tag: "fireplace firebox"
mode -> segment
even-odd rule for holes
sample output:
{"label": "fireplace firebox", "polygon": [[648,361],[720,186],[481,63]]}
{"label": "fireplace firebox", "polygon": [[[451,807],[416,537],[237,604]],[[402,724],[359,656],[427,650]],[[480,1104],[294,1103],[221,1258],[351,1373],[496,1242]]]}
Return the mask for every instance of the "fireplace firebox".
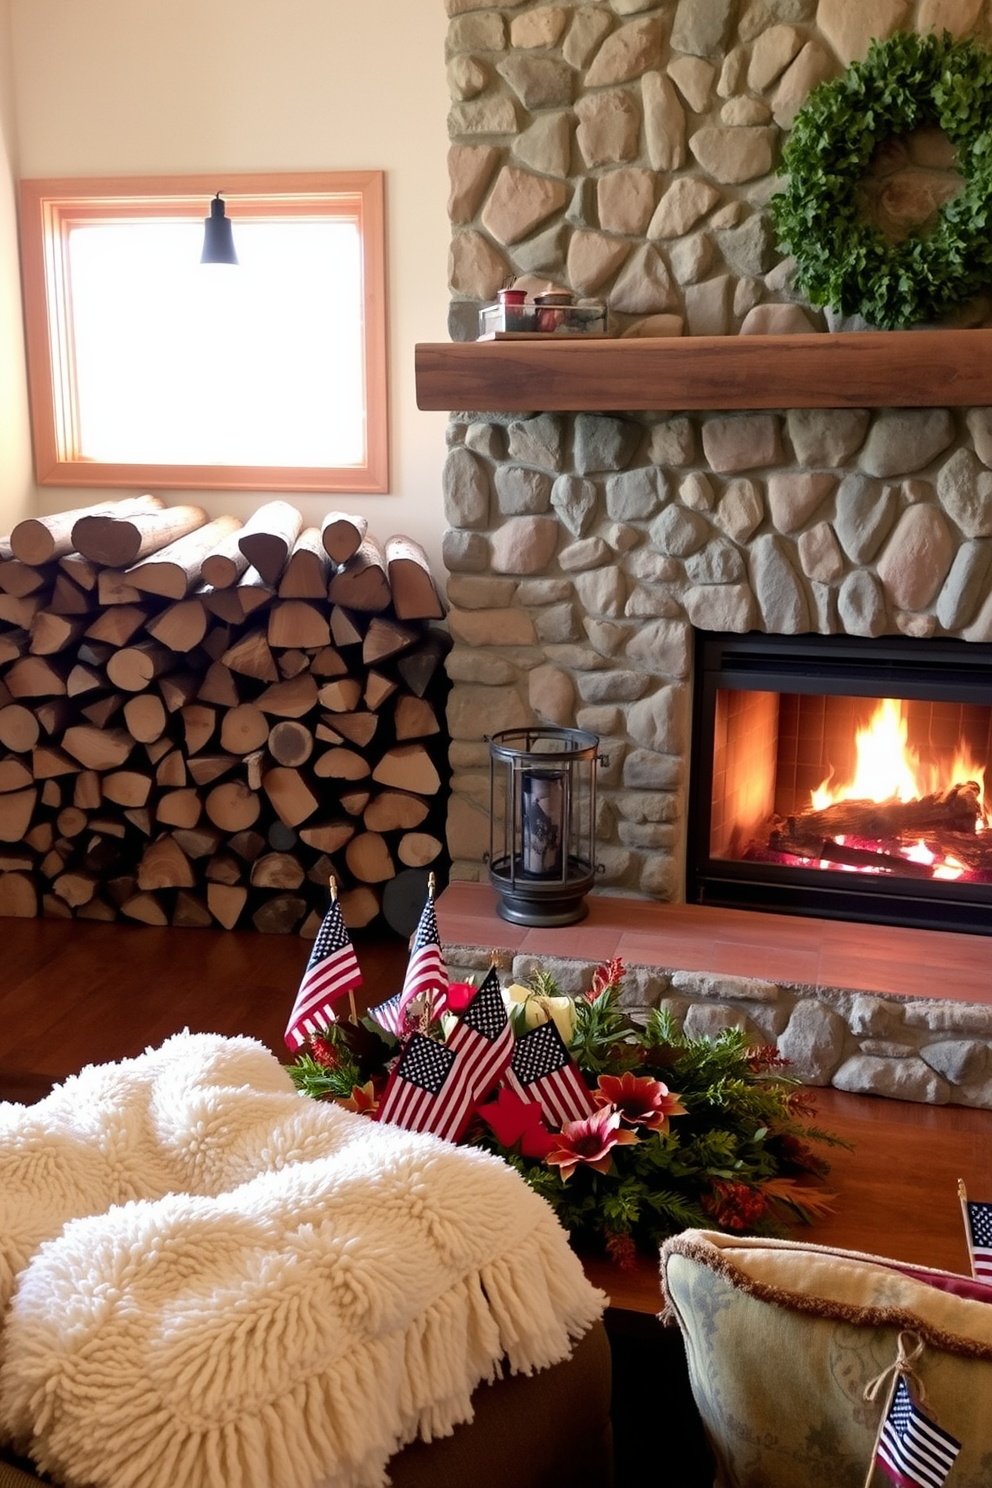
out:
{"label": "fireplace firebox", "polygon": [[958,641],[809,635],[797,637],[697,633],[687,851],[687,900],[750,909],[992,934],[992,646]]}

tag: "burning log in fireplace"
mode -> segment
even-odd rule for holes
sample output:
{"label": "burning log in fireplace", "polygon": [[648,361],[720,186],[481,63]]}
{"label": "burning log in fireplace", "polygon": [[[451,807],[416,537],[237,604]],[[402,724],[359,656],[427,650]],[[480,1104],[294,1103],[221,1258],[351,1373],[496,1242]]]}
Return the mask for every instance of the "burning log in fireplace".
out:
{"label": "burning log in fireplace", "polygon": [[[980,783],[968,780],[910,801],[841,800],[823,808],[773,820],[766,844],[771,851],[807,861],[822,862],[863,871],[882,871],[920,878],[940,876],[951,861],[964,871],[992,875],[992,833],[979,831],[982,818]],[[921,861],[909,855],[921,844],[928,861]]]}

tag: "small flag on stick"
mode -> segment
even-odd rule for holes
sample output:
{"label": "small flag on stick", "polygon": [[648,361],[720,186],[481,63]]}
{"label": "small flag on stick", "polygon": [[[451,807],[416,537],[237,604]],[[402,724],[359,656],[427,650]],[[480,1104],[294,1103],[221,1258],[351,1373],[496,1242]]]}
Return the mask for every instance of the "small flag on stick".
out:
{"label": "small flag on stick", "polygon": [[361,971],[343,919],[337,896],[336,882],[332,876],[330,880],[331,903],[317,935],[297,994],[284,1037],[287,1046],[295,1051],[304,1045],[308,1036],[318,1029],[336,1021],[332,1003],[348,992],[353,1018],[355,1014],[353,991],[362,981]]}
{"label": "small flag on stick", "polygon": [[875,1458],[878,1468],[900,1488],[940,1488],[945,1482],[962,1444],[931,1420],[913,1399],[906,1378],[899,1375],[878,1439]]}
{"label": "small flag on stick", "polygon": [[992,1286],[992,1203],[968,1201],[964,1183],[958,1179],[958,1192],[961,1205],[973,1279]]}
{"label": "small flag on stick", "polygon": [[514,1038],[495,969],[492,967],[448,1036],[447,1045],[459,1054],[463,1062],[465,1084],[470,1088],[473,1105],[485,1098],[501,1079],[511,1060],[514,1047]]}
{"label": "small flag on stick", "polygon": [[400,1038],[406,1034],[406,1011],[413,999],[422,997],[430,1002],[432,1014],[438,1017],[445,1007],[448,982],[448,973],[440,942],[434,905],[435,877],[432,872],[429,877],[428,898],[423,910],[413,942],[402,989],[391,998],[371,1009],[371,1016],[387,1031]]}
{"label": "small flag on stick", "polygon": [[550,1125],[560,1127],[571,1121],[586,1118],[596,1110],[596,1105],[554,1022],[549,1020],[534,1027],[516,1039],[512,1060],[505,1076],[505,1083],[525,1101],[537,1101]]}
{"label": "small flag on stick", "polygon": [[374,1119],[399,1126],[408,1131],[428,1132],[456,1143],[468,1119],[466,1089],[459,1067],[459,1057],[455,1050],[415,1030],[410,1036],[392,1073]]}
{"label": "small flag on stick", "polygon": [[490,971],[452,1030],[445,1045],[414,1030],[394,1070],[378,1110],[377,1118],[410,1130],[428,1132],[456,1143],[463,1133],[474,1110],[498,1082],[509,1064],[513,1049],[513,1036],[495,971]]}

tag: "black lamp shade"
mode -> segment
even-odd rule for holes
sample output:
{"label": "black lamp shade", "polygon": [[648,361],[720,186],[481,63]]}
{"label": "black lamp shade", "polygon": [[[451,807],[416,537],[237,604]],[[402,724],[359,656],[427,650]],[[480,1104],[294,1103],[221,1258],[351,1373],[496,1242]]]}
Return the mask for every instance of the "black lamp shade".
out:
{"label": "black lamp shade", "polygon": [[225,215],[225,206],[218,191],[211,203],[210,215],[205,220],[204,242],[201,257],[200,264],[238,264],[238,259],[235,251],[231,221]]}

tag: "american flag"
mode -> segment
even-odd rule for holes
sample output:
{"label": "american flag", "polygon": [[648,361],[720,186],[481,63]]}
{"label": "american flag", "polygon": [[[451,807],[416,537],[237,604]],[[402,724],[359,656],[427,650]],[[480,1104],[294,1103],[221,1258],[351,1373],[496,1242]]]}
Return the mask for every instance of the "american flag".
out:
{"label": "american flag", "polygon": [[361,984],[362,977],[358,962],[344,923],[339,902],[333,899],[321,925],[302,979],[284,1036],[286,1046],[295,1051],[305,1043],[308,1035],[334,1021],[333,1001]]}
{"label": "american flag", "polygon": [[402,994],[398,992],[384,1002],[369,1009],[370,1016],[383,1028],[398,1038],[403,1031],[400,1014],[400,1003]]}
{"label": "american flag", "polygon": [[973,1274],[976,1279],[992,1285],[992,1204],[985,1202],[975,1202],[967,1200],[966,1207],[969,1235],[969,1248],[971,1253]]}
{"label": "american flag", "polygon": [[533,1028],[517,1038],[511,1063],[505,1075],[506,1082],[522,1099],[539,1102],[546,1119],[557,1128],[570,1121],[582,1119],[592,1114],[596,1108],[592,1096],[554,1023],[549,1020]]}
{"label": "american flag", "polygon": [[445,1008],[448,982],[448,974],[439,938],[433,899],[429,897],[422,912],[412,947],[402,989],[391,998],[371,1009],[371,1016],[384,1028],[398,1038],[405,1035],[405,1013],[407,1006],[415,997],[426,996],[431,998],[435,1017]]}
{"label": "american flag", "polygon": [[376,1120],[388,1122],[410,1131],[428,1132],[455,1142],[460,1132],[458,1124],[465,1106],[463,1085],[458,1068],[460,1061],[456,1051],[416,1031],[411,1034],[395,1067],[375,1115]]}
{"label": "american flag", "polygon": [[447,1045],[461,1057],[462,1079],[471,1092],[471,1104],[475,1104],[489,1094],[502,1077],[510,1062],[514,1048],[514,1039],[495,969],[489,972],[449,1035]]}
{"label": "american flag", "polygon": [[929,1419],[912,1399],[905,1378],[900,1376],[876,1448],[876,1465],[900,1488],[942,1488],[962,1444]]}
{"label": "american flag", "polygon": [[376,1117],[409,1130],[428,1131],[455,1143],[465,1130],[473,1110],[500,1080],[510,1061],[515,1044],[495,972],[490,972],[467,1006],[445,1045],[414,1031],[392,1075]]}

